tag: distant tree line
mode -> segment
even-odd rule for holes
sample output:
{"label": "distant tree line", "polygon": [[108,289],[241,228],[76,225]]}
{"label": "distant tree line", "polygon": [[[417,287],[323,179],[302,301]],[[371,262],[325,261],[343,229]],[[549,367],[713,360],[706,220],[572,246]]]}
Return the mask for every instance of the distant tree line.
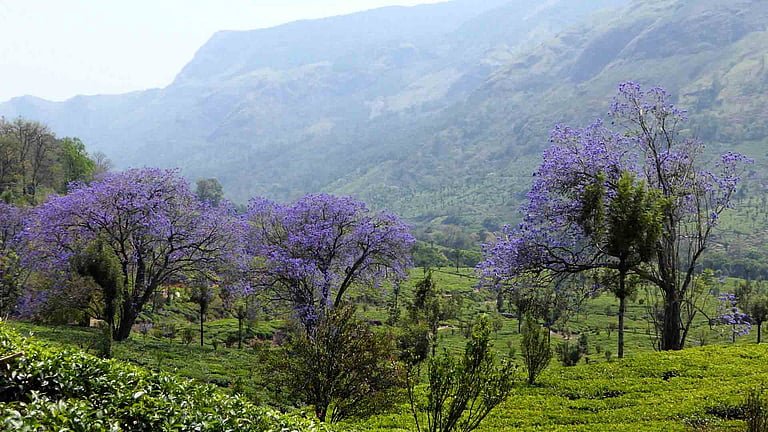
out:
{"label": "distant tree line", "polygon": [[19,202],[29,204],[40,202],[44,196],[52,192],[63,193],[67,191],[68,184],[75,181],[88,181],[97,173],[108,170],[111,164],[105,156],[99,153],[91,157],[86,151],[84,144],[77,138],[58,138],[45,124],[20,118],[10,121],[0,117],[0,199],[6,202]]}

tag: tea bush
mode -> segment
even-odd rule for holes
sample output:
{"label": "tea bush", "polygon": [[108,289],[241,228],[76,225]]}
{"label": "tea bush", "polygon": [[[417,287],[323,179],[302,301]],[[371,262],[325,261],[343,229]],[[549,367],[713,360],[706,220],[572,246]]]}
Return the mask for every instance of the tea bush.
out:
{"label": "tea bush", "polygon": [[0,416],[3,430],[32,431],[60,430],[87,431],[268,431],[321,430],[314,422],[296,417],[285,416],[249,403],[241,397],[228,395],[213,387],[163,373],[152,373],[144,369],[112,360],[104,360],[85,353],[47,348],[21,337],[0,323],[0,357],[23,353],[18,357],[0,363]]}

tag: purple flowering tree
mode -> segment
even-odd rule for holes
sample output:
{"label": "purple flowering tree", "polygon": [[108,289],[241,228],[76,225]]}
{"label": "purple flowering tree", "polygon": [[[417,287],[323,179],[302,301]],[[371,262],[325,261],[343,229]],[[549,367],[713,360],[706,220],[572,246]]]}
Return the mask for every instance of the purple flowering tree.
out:
{"label": "purple flowering tree", "polygon": [[[543,154],[543,162],[534,175],[534,181],[523,209],[523,221],[516,229],[506,228],[494,243],[484,246],[484,260],[479,266],[484,282],[495,287],[513,286],[520,276],[533,274],[558,279],[577,273],[602,268],[620,270],[637,275],[660,289],[663,299],[659,346],[663,350],[682,349],[696,308],[686,307],[693,312],[684,319],[682,313],[694,280],[696,266],[708,244],[720,214],[728,208],[740,179],[739,175],[747,159],[735,153],[726,153],[708,170],[701,160],[703,144],[681,134],[686,118],[685,113],[671,104],[668,95],[660,88],[644,90],[636,83],[627,82],[620,85],[610,110],[611,128],[599,121],[583,129],[557,126],[551,134],[552,146]],[[608,215],[620,191],[621,178],[628,174],[642,182],[629,188],[644,187],[661,202],[660,231],[653,241],[654,259],[634,259],[621,265],[620,256],[606,248],[605,238],[593,235],[601,229],[594,216],[602,211]],[[636,246],[648,247],[639,237]],[[601,199],[594,200],[598,188]],[[622,229],[620,216],[616,228]]]}
{"label": "purple flowering tree", "polygon": [[277,298],[291,305],[305,328],[311,330],[325,309],[339,305],[352,286],[362,284],[380,285],[383,281],[399,282],[407,277],[407,271],[411,264],[410,254],[414,241],[407,225],[396,216],[385,212],[377,213],[370,211],[365,204],[352,198],[318,194],[305,196],[293,204],[283,205],[263,199],[255,199],[250,202],[247,217],[250,226],[247,241],[249,252],[254,256],[253,267],[255,285],[270,288]]}
{"label": "purple flowering tree", "polygon": [[744,336],[750,333],[752,326],[752,321],[749,315],[743,312],[738,306],[739,301],[735,294],[726,293],[719,295],[719,302],[715,318],[713,324],[720,326],[729,326],[731,341],[734,342],[737,336]]}
{"label": "purple flowering tree", "polygon": [[114,286],[102,286],[105,302],[105,319],[111,326],[115,340],[126,340],[138,315],[160,285],[175,279],[183,279],[197,273],[209,274],[238,255],[238,246],[242,237],[242,224],[226,206],[213,207],[197,200],[188,183],[175,170],[135,169],[123,172],[107,174],[102,180],[88,185],[77,185],[69,195],[53,197],[35,211],[26,234],[29,246],[28,261],[39,269],[52,272],[73,271],[85,251],[96,249],[101,260],[117,265],[120,277],[105,278]]}
{"label": "purple flowering tree", "polygon": [[23,229],[25,218],[25,211],[0,200],[0,316],[4,316],[10,313],[15,306],[20,292],[21,285],[27,272],[21,264],[19,257],[20,235]]}

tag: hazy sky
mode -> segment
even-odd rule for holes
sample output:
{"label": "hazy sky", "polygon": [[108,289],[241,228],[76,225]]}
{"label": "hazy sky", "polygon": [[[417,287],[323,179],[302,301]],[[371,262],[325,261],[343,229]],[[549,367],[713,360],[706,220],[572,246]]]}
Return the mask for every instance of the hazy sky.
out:
{"label": "hazy sky", "polygon": [[62,100],[78,94],[96,94],[119,93],[167,85],[208,38],[217,30],[239,30],[269,27],[294,20],[332,16],[390,5],[410,5],[439,2],[445,0],[0,0],[0,101],[27,94],[55,100]]}

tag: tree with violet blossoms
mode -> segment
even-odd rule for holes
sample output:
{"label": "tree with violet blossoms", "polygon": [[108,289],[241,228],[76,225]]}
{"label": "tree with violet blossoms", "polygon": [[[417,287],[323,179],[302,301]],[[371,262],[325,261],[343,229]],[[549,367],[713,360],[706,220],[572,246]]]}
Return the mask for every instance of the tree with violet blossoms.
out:
{"label": "tree with violet blossoms", "polygon": [[663,310],[660,328],[659,348],[665,350],[682,349],[696,308],[688,307],[689,314],[683,319],[683,309],[694,281],[697,264],[708,244],[720,214],[728,208],[740,179],[739,175],[748,158],[730,151],[723,155],[710,172],[702,164],[703,145],[697,140],[681,134],[686,118],[685,112],[672,105],[666,92],[659,88],[643,89],[637,83],[627,82],[621,84],[610,110],[611,128],[599,120],[583,129],[557,125],[551,135],[552,146],[546,150],[523,209],[523,221],[516,229],[506,228],[494,243],[484,246],[484,260],[479,266],[484,283],[494,286],[509,285],[522,275],[541,275],[555,279],[594,269],[619,269],[620,260],[605,250],[592,234],[589,219],[583,216],[589,214],[590,196],[596,183],[602,185],[605,198],[599,206],[609,205],[619,192],[619,179],[627,173],[644,182],[644,186],[663,203],[660,215],[660,232],[653,242],[654,258],[635,260],[627,271],[658,287],[663,297]]}
{"label": "tree with violet blossoms", "polygon": [[269,288],[279,300],[285,301],[292,306],[304,328],[310,331],[326,309],[339,305],[350,288],[355,285],[364,283],[378,285],[385,281],[398,283],[407,277],[407,271],[411,264],[410,254],[414,241],[407,226],[396,216],[387,212],[376,213],[369,210],[365,204],[352,198],[319,194],[305,196],[293,204],[283,205],[263,199],[254,199],[250,202],[247,214],[248,224],[247,247],[254,258],[253,265],[254,285]]}
{"label": "tree with violet blossoms", "polygon": [[738,306],[739,301],[735,294],[725,293],[719,296],[719,304],[717,308],[717,314],[713,324],[718,325],[730,326],[730,331],[731,341],[735,342],[736,337],[750,334],[752,325],[750,316],[742,311]]}
{"label": "tree with violet blossoms", "polygon": [[75,185],[69,195],[53,197],[36,209],[26,233],[29,249],[27,260],[41,270],[52,272],[70,272],[84,251],[96,242],[109,260],[117,263],[121,276],[119,286],[102,287],[106,311],[115,311],[103,317],[109,325],[116,340],[124,340],[129,336],[132,326],[142,309],[161,284],[196,273],[213,271],[241,255],[239,248],[243,225],[227,206],[213,207],[197,200],[188,183],[176,171],[146,168],[108,174],[101,180],[88,185]]}

